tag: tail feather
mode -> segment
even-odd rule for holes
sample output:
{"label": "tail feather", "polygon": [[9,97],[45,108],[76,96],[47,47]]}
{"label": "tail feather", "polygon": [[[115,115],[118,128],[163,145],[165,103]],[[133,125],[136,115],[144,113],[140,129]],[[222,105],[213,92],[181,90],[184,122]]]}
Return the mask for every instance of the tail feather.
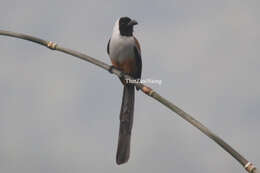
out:
{"label": "tail feather", "polygon": [[132,131],[133,118],[134,106],[135,92],[134,85],[130,84],[128,84],[124,86],[124,89],[123,96],[120,114],[120,126],[119,133],[118,144],[116,160],[117,164],[122,164],[128,161],[130,153],[131,129]]}

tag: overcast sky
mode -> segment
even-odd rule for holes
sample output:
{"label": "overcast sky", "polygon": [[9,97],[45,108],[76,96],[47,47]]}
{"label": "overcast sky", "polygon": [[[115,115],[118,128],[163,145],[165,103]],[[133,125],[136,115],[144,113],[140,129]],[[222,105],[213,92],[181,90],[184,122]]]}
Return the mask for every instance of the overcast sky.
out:
{"label": "overcast sky", "polygon": [[[259,168],[260,164],[259,148],[260,144],[260,78],[260,48],[260,4],[259,0],[230,0],[208,1],[204,0],[190,1],[173,0],[159,1],[98,1],[32,0],[13,0],[2,2],[0,8],[0,29],[24,33],[56,42],[62,46],[82,52],[110,64],[106,51],[106,47],[115,21],[122,16],[128,16],[137,20],[139,24],[135,29],[135,34],[141,43],[143,64],[143,79],[153,79],[162,80],[162,84],[147,84],[200,121],[223,139]],[[115,161],[119,124],[119,116],[122,94],[122,86],[116,77],[93,65],[63,53],[52,51],[33,43],[8,37],[0,36],[0,173],[47,173],[124,172],[191,172],[196,173],[245,172],[239,163],[216,144],[177,115],[141,92],[137,92],[130,159],[128,163],[121,166],[116,165]]]}

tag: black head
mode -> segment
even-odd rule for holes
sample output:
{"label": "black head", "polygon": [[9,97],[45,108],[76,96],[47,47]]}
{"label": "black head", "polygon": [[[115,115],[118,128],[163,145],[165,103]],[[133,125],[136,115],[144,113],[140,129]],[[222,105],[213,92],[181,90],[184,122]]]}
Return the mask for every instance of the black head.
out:
{"label": "black head", "polygon": [[137,24],[139,24],[134,20],[133,20],[128,17],[121,17],[119,20],[119,30],[121,35],[124,36],[132,36],[133,34],[133,26]]}

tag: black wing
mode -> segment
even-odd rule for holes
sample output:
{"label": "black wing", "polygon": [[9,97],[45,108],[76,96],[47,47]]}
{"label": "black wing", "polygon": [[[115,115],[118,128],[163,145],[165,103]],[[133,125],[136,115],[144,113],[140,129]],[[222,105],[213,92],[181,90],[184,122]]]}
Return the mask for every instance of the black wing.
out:
{"label": "black wing", "polygon": [[110,51],[109,53],[110,40],[112,39],[109,39],[107,46],[107,52],[109,56]]}
{"label": "black wing", "polygon": [[141,79],[142,67],[142,63],[141,54],[135,46],[134,49],[136,60],[137,71],[135,73],[134,78],[139,79]]}

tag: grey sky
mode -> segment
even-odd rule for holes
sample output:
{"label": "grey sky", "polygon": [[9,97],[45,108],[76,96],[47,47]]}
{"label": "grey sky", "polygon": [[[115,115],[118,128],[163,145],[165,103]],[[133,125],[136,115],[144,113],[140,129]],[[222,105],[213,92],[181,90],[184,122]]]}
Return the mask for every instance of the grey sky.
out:
{"label": "grey sky", "polygon": [[[259,55],[260,35],[259,10],[260,4],[258,0],[245,1],[239,0],[199,1],[127,1],[40,1],[4,1],[0,7],[0,28],[7,30],[30,34],[45,39],[55,41],[62,46],[77,50],[109,63],[106,51],[106,44],[111,34],[114,23],[120,16],[128,16],[137,20],[139,24],[135,29],[135,34],[141,42],[143,63],[143,78],[162,79],[162,85],[151,84],[149,85],[199,120],[216,133],[248,159],[260,167],[260,157],[258,149],[260,145],[259,107],[260,103],[260,62]],[[0,75],[0,172],[11,173],[38,173],[53,172],[57,173],[84,172],[192,172],[245,172],[237,162],[217,145],[196,129],[158,103],[138,92],[136,97],[135,116],[130,161],[120,167],[115,164],[120,107],[122,94],[122,86],[117,78],[90,64],[73,57],[52,51],[32,43],[0,36],[1,49]]]}

